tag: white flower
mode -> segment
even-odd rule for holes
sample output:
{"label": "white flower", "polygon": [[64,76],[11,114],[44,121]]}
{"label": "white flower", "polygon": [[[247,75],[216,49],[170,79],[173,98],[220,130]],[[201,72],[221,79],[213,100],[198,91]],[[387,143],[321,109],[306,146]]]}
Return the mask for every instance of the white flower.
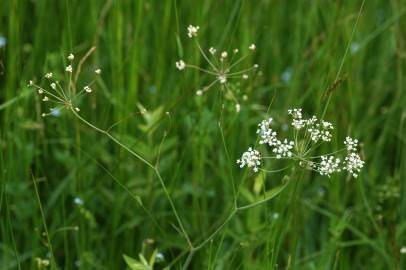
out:
{"label": "white flower", "polygon": [[336,172],[340,172],[341,170],[339,166],[340,166],[340,162],[341,162],[339,158],[334,158],[334,156],[321,156],[321,161],[317,169],[319,171],[320,175],[324,175],[329,176],[333,173]]}
{"label": "white flower", "polygon": [[278,140],[276,140],[276,142],[274,146],[273,151],[276,155],[276,158],[279,159],[283,157],[292,157],[292,154],[291,149],[293,148],[294,144],[294,142],[293,141],[289,141],[286,139],[285,138],[283,142]]}
{"label": "white flower", "polygon": [[75,111],[79,112],[81,110],[77,107],[75,107]]}
{"label": "white flower", "polygon": [[301,119],[302,117],[302,109],[300,108],[295,108],[293,109],[289,109],[288,111],[288,115],[292,115],[293,118],[297,118]]}
{"label": "white flower", "polygon": [[365,162],[362,160],[361,159],[359,155],[355,153],[350,153],[345,159],[343,169],[347,171],[353,175],[356,178],[363,167]]}
{"label": "white flower", "polygon": [[319,129],[315,128],[309,128],[306,130],[310,133],[310,137],[313,142],[318,142],[321,136],[320,131]]}
{"label": "white flower", "polygon": [[45,98],[41,99],[45,102],[49,100],[50,99],[46,96],[43,97]]}
{"label": "white flower", "polygon": [[236,104],[235,107],[237,113],[240,112],[241,108],[240,104]]}
{"label": "white flower", "polygon": [[68,57],[67,56],[68,60],[72,61],[73,59],[74,61],[74,56],[71,52]]}
{"label": "white flower", "polygon": [[270,118],[263,120],[259,125],[258,123],[259,128],[256,133],[259,134],[260,138],[261,138],[259,142],[261,144],[268,144],[269,146],[273,146],[277,144],[277,140],[278,141],[276,137],[277,135],[277,133],[271,129],[271,124],[273,120],[272,118]]}
{"label": "white flower", "polygon": [[50,72],[45,74],[45,78],[50,79],[52,78],[53,74],[54,73]]}
{"label": "white flower", "polygon": [[218,80],[221,81],[219,82],[223,84],[227,82],[227,80],[226,76],[222,74],[223,75],[218,76]]}
{"label": "white flower", "polygon": [[175,63],[177,69],[181,70],[185,69],[186,65],[184,61],[182,60],[180,60]]}
{"label": "white flower", "polygon": [[332,134],[328,131],[334,129],[332,124],[331,123],[323,120],[321,125],[323,129],[322,129],[320,133],[321,135],[321,139],[326,142],[330,142],[332,137]]}
{"label": "white flower", "polygon": [[291,115],[293,119],[291,124],[295,129],[299,129],[303,128],[306,124],[306,120],[303,120],[302,117],[302,109],[300,108],[298,109],[289,109],[288,111],[288,115]]}
{"label": "white flower", "polygon": [[68,65],[66,68],[66,70],[67,72],[72,73],[72,69],[73,70],[71,65]]}
{"label": "white flower", "polygon": [[244,80],[247,80],[249,76],[247,74],[243,74],[242,77]]}
{"label": "white flower", "polygon": [[250,50],[254,51],[256,49],[256,45],[255,44],[251,44],[249,47]]}
{"label": "white flower", "polygon": [[29,86],[32,86],[34,83],[31,79],[29,82]]}
{"label": "white flower", "polygon": [[41,116],[44,117],[47,115],[44,113],[42,113]]}
{"label": "white flower", "polygon": [[56,84],[54,83],[52,83],[50,84],[51,88],[55,90],[56,88]]}
{"label": "white flower", "polygon": [[316,117],[314,116],[310,119],[304,120],[306,126],[309,126],[306,131],[310,133],[310,137],[313,142],[317,142],[321,139],[322,141],[329,142],[331,141],[332,135],[329,130],[330,130],[334,129],[332,124],[329,122],[325,121],[321,121],[321,124],[316,122],[318,121]]}
{"label": "white flower", "polygon": [[92,92],[92,90],[89,86],[85,86],[83,89],[88,93]]}
{"label": "white flower", "polygon": [[45,93],[44,92],[43,89],[38,89],[38,93],[41,94]]}
{"label": "white flower", "polygon": [[234,54],[238,53],[239,50],[238,49],[234,49],[233,52]]}
{"label": "white flower", "polygon": [[406,254],[406,247],[405,246],[401,248],[400,251],[401,254]]}
{"label": "white flower", "polygon": [[221,54],[221,58],[223,59],[227,57],[228,55],[229,54],[225,51],[224,50]]}
{"label": "white flower", "polygon": [[243,153],[241,159],[237,160],[237,164],[241,165],[240,166],[240,168],[243,168],[245,166],[252,169],[254,172],[258,172],[259,168],[259,167],[261,164],[261,159],[260,155],[258,151],[253,149],[250,146],[247,151]]}
{"label": "white flower", "polygon": [[215,48],[211,47],[210,48],[209,50],[210,54],[214,55],[215,54],[217,50]]}
{"label": "white flower", "polygon": [[316,124],[318,120],[316,116],[312,116],[312,118],[305,120],[306,127],[307,126],[312,126]]}
{"label": "white flower", "polygon": [[258,64],[253,64],[255,65],[252,67],[257,68],[260,66]]}
{"label": "white flower", "polygon": [[96,69],[94,72],[97,74],[101,74],[101,69]]}
{"label": "white flower", "polygon": [[202,96],[203,95],[203,91],[199,89],[199,90],[196,91],[196,95],[198,96]]}
{"label": "white flower", "polygon": [[195,26],[189,25],[187,29],[188,30],[188,34],[189,38],[191,38],[197,36],[197,33],[199,29],[199,26]]}
{"label": "white flower", "polygon": [[358,141],[357,139],[353,139],[347,136],[345,139],[344,144],[349,152],[353,152],[357,151]]}

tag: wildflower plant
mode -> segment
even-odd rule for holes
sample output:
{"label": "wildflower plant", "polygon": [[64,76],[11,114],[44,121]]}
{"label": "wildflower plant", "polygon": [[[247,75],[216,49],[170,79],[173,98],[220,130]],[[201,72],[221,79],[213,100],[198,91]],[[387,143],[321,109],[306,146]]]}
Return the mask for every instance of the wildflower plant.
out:
{"label": "wildflower plant", "polygon": [[45,117],[49,115],[54,115],[65,109],[73,110],[76,112],[80,112],[79,101],[83,95],[90,94],[93,90],[92,88],[96,80],[96,77],[101,74],[101,69],[94,70],[95,78],[81,88],[79,92],[76,91],[76,86],[78,75],[80,74],[81,66],[87,57],[94,49],[92,48],[89,52],[78,65],[76,73],[74,77],[73,76],[74,66],[73,68],[75,56],[72,53],[67,56],[68,64],[65,68],[65,72],[68,78],[68,82],[65,84],[55,79],[55,75],[51,72],[47,72],[44,76],[50,86],[46,87],[42,87],[38,85],[32,80],[29,81],[29,87],[33,87],[41,98],[43,102],[52,104],[49,113],[42,113],[42,117]]}
{"label": "wildflower plant", "polygon": [[[203,49],[198,40],[198,36],[199,26],[189,25],[187,29],[187,36],[191,39],[193,39],[196,46],[208,65],[207,68],[185,62],[183,59],[178,60],[175,65],[178,70],[183,71],[186,69],[194,69],[208,75],[213,78],[209,83],[196,91],[196,96],[202,96],[212,88],[219,84],[221,92],[235,103],[235,109],[238,113],[241,108],[240,102],[237,96],[238,89],[235,84],[231,83],[233,81],[244,80],[248,80],[254,71],[258,69],[258,64],[255,64],[247,68],[237,69],[244,60],[249,56],[256,51],[256,44],[251,44],[247,49],[251,52],[239,57],[240,51],[236,48],[230,52],[225,50],[223,51],[219,51],[215,48],[211,46],[208,50]],[[243,95],[243,100],[247,99],[247,95]]]}
{"label": "wildflower plant", "polygon": [[[258,124],[257,134],[259,135],[259,144],[268,146],[272,155],[261,155],[259,151],[249,147],[247,151],[243,153],[241,158],[236,161],[241,168],[246,167],[256,172],[260,171],[271,172],[261,167],[265,160],[285,160],[291,162],[288,167],[297,163],[300,167],[317,172],[321,175],[330,177],[332,174],[345,171],[356,178],[365,164],[358,153],[358,147],[359,143],[357,139],[346,137],[343,144],[344,147],[328,154],[320,155],[315,154],[323,144],[331,142],[332,137],[332,133],[334,129],[333,125],[329,122],[319,119],[315,115],[307,119],[303,117],[302,109],[289,109],[288,114],[291,118],[291,125],[293,129],[292,138],[281,138],[275,130],[273,126],[273,118],[269,118],[264,120]],[[338,157],[337,154],[345,153],[345,157]],[[279,171],[284,169],[279,169],[273,171]]]}

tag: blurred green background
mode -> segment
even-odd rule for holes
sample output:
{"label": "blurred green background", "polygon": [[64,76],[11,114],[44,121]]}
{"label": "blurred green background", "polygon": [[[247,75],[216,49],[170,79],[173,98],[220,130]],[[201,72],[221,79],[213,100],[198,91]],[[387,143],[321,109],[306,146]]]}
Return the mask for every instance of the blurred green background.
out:
{"label": "blurred green background", "polygon": [[[126,269],[123,254],[136,258],[141,251],[148,258],[155,248],[164,257],[153,269],[162,269],[169,264],[175,270],[187,265],[187,244],[180,234],[176,219],[157,178],[151,170],[101,134],[82,124],[68,111],[43,119],[40,114],[49,109],[27,85],[31,78],[43,84],[46,71],[62,74],[67,55],[72,51],[78,60],[94,45],[97,49],[84,66],[80,83],[89,81],[93,69],[99,67],[103,70],[92,95],[80,102],[81,116],[104,130],[115,124],[110,132],[149,161],[160,160],[160,171],[192,242],[197,243],[206,238],[227,216],[233,203],[231,179],[241,184],[240,202],[247,203],[261,199],[261,191],[278,186],[285,174],[293,175],[291,184],[270,202],[237,213],[219,233],[192,257],[187,269],[406,269],[406,254],[399,252],[406,244],[406,206],[405,191],[406,165],[406,119],[405,68],[406,3],[400,0],[333,1],[321,0],[275,1],[267,0],[144,1],[138,0],[2,0],[0,4],[0,178],[0,269],[38,269],[36,258],[49,259],[51,255],[44,229],[45,220],[58,269]],[[280,122],[287,122],[286,109],[301,106],[307,114],[321,114],[330,99],[325,118],[337,126],[333,145],[337,147],[349,133],[362,141],[361,152],[367,164],[356,181],[342,174],[329,178],[302,171],[269,174],[264,178],[249,173],[242,183],[244,172],[234,163],[247,148],[255,143],[257,123],[269,113]],[[258,50],[243,65],[259,64],[262,75],[249,80],[240,90],[248,96],[239,114],[235,112],[233,103],[223,96],[217,86],[201,98],[194,94],[208,80],[207,76],[188,70],[179,73],[174,62],[182,58],[191,63],[206,65],[186,33],[188,24],[200,25],[198,40],[204,48],[214,47],[226,50],[237,48],[243,51],[253,42]],[[223,104],[224,145],[218,124]],[[128,191],[139,196],[145,209],[141,208]],[[33,180],[38,188],[38,201]]]}

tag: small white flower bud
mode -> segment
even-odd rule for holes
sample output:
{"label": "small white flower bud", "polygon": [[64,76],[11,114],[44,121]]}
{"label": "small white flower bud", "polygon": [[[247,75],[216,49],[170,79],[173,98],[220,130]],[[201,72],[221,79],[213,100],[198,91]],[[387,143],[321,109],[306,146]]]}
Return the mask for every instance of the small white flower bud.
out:
{"label": "small white flower bud", "polygon": [[181,70],[185,69],[186,65],[184,61],[182,60],[180,60],[175,63],[177,69]]}
{"label": "small white flower bud", "polygon": [[241,109],[241,108],[240,104],[236,104],[235,107],[237,113],[239,113]]}
{"label": "small white flower bud", "polygon": [[92,90],[89,86],[85,86],[83,89],[88,93],[91,93],[92,91]]}

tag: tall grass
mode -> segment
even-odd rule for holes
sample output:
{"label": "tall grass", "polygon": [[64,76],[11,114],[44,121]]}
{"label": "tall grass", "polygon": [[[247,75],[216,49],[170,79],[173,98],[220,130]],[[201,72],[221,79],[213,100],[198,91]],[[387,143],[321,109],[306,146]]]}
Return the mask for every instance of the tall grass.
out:
{"label": "tall grass", "polygon": [[[0,169],[0,269],[37,269],[37,258],[50,260],[49,269],[125,269],[124,254],[136,259],[141,251],[148,260],[155,248],[165,257],[156,264],[158,270],[170,264],[171,269],[355,269],[405,269],[406,255],[399,251],[406,243],[406,202],[405,197],[406,161],[405,28],[406,5],[401,0],[331,1],[213,1],[113,1],[46,1],[2,0],[0,7],[0,36],[6,37],[6,45],[0,48]],[[366,162],[364,170],[356,180],[340,175],[327,178],[297,169],[283,173],[255,175],[240,169],[235,162],[253,141],[257,123],[269,113],[279,120],[286,120],[286,109],[300,106],[310,113],[322,114],[336,126],[336,146],[349,133],[363,141],[362,154]],[[258,49],[249,64],[258,63],[263,74],[243,87],[249,97],[237,115],[232,103],[215,88],[201,98],[194,94],[208,78],[196,72],[178,72],[174,63],[184,57],[197,64],[205,62],[185,35],[188,24],[200,25],[199,40],[204,48],[247,48],[253,41]],[[93,45],[98,48],[88,60],[78,83],[85,83],[97,66],[103,69],[93,94],[82,102],[80,116],[120,141],[127,150],[65,110],[57,117],[42,118],[41,113],[47,108],[27,85],[30,78],[43,83],[44,73],[62,68],[68,52],[81,58]],[[236,211],[232,183],[239,187],[239,206],[254,203],[264,198],[262,193],[281,186],[286,173],[290,183],[273,199],[258,206]],[[154,165],[152,170],[126,150],[132,151]],[[190,249],[185,233],[196,250]]]}

